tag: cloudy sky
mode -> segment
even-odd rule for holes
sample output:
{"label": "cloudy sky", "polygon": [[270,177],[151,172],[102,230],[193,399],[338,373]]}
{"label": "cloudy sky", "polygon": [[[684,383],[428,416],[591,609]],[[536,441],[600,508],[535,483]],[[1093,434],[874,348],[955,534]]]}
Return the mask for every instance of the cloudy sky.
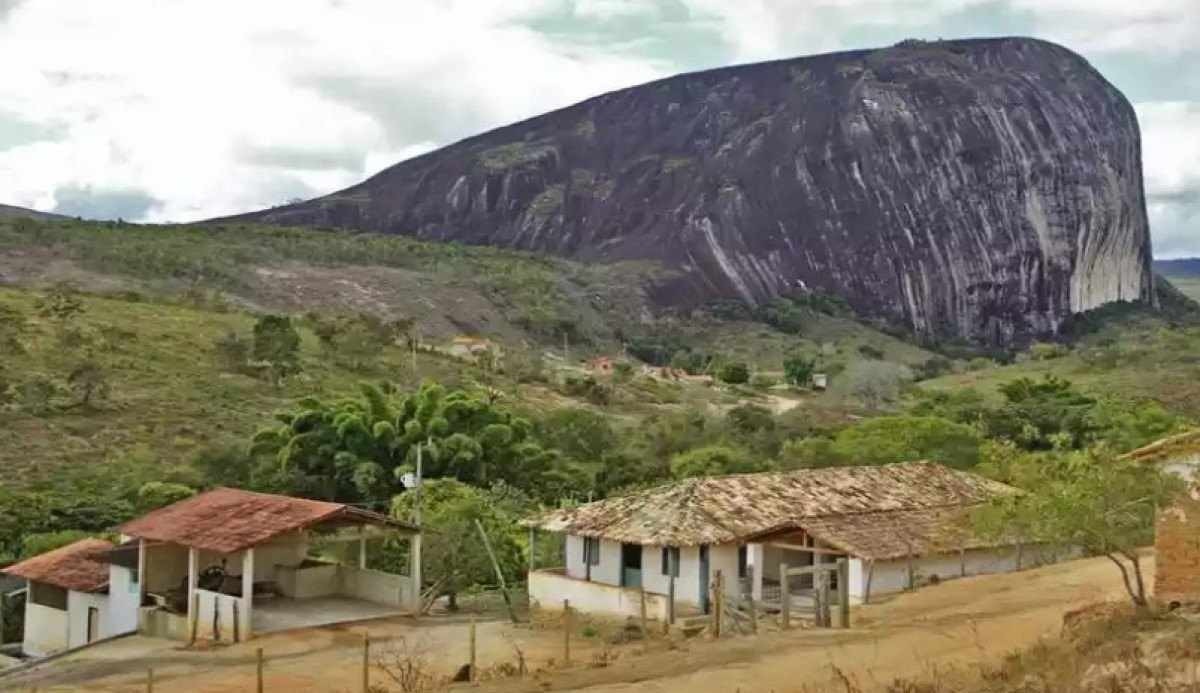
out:
{"label": "cloudy sky", "polygon": [[397,161],[475,133],[609,90],[684,71],[734,63],[890,44],[902,39],[1027,34],[1061,43],[1083,54],[1134,102],[1142,125],[1147,189],[1156,253],[1160,258],[1200,254],[1200,0],[237,0],[0,0],[0,202],[75,215],[145,221],[189,221],[312,197],[349,185]]}

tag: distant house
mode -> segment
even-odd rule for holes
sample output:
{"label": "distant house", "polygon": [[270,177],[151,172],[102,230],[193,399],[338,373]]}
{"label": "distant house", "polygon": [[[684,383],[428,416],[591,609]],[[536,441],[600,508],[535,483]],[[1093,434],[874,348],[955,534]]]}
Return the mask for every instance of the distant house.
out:
{"label": "distant house", "polygon": [[479,337],[462,335],[454,338],[446,349],[448,354],[462,358],[475,358],[485,353],[490,353],[499,357],[500,351],[499,346],[490,340]]}
{"label": "distant house", "polygon": [[4,569],[7,575],[26,579],[23,650],[29,656],[40,657],[75,647],[122,632],[119,621],[111,612],[110,594],[112,584],[107,556],[114,547],[110,542],[99,539],[85,539],[23,561]]}
{"label": "distant house", "polygon": [[[124,540],[119,546],[91,538],[3,569],[8,574],[26,578],[29,588],[26,612],[25,652],[36,657],[82,645],[101,637],[135,631],[148,635],[184,640],[243,641],[263,632],[406,613],[418,607],[420,576],[420,533],[416,528],[383,515],[344,504],[219,488],[153,511],[118,528]],[[393,574],[367,568],[368,540],[400,536],[412,541],[409,575]],[[357,561],[339,564],[312,556],[313,544],[342,544],[357,545]]]}
{"label": "distant house", "polygon": [[1200,603],[1200,428],[1159,440],[1125,455],[1125,459],[1153,465],[1165,472],[1178,476],[1190,485],[1189,493],[1170,507],[1160,509],[1157,517],[1155,538],[1156,560],[1155,596],[1161,602]]}
{"label": "distant house", "polygon": [[824,391],[828,389],[828,375],[824,373],[814,373],[811,377],[812,388],[819,391]]}
{"label": "distant house", "polygon": [[585,366],[586,370],[596,375],[611,375],[614,370],[614,362],[609,356],[597,356],[586,361]]}
{"label": "distant house", "polygon": [[[1017,570],[1023,565],[1020,545],[983,538],[968,530],[967,513],[996,496],[1016,492],[1008,486],[933,463],[917,462],[871,467],[850,467],[690,479],[531,518],[524,523],[533,529],[565,534],[565,566],[530,572],[529,598],[547,606],[568,599],[581,610],[612,615],[637,615],[643,588],[651,616],[665,619],[669,613],[708,612],[709,590],[717,570],[723,574],[727,593],[733,598],[748,594],[769,609],[781,606],[780,565],[794,568],[849,559],[849,598],[856,603],[875,595],[907,590],[929,580]],[[789,593],[799,600],[813,589],[812,575],[789,577]],[[667,605],[672,593],[676,604]]]}

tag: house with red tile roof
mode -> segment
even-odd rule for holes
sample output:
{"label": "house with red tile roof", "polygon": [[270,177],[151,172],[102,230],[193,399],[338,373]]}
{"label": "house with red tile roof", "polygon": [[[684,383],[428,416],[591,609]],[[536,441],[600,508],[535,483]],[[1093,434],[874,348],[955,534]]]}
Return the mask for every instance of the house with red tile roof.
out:
{"label": "house with red tile roof", "polygon": [[[185,640],[243,641],[258,633],[395,615],[418,609],[420,596],[420,532],[414,525],[350,505],[220,487],[153,511],[116,528],[123,538],[119,547],[101,540],[85,540],[7,567],[2,572],[28,580],[25,651],[33,657],[83,645],[96,639],[127,632]],[[370,545],[399,538],[410,541],[408,575],[389,573],[370,567]]]}
{"label": "house with red tile roof", "polygon": [[23,650],[28,655],[38,657],[85,644],[114,634],[108,599],[110,570],[106,555],[114,546],[106,540],[90,538],[81,540],[23,561],[4,569],[5,574],[26,579]]}

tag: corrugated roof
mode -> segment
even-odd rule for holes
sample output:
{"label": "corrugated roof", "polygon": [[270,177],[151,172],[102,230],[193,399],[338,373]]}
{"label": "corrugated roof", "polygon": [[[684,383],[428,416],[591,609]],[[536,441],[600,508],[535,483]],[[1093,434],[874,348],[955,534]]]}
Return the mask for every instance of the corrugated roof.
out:
{"label": "corrugated roof", "polygon": [[109,577],[108,553],[114,545],[102,539],[87,538],[36,556],[3,569],[4,573],[34,581],[81,592],[96,592],[107,586]]}
{"label": "corrugated roof", "polygon": [[121,526],[119,532],[133,537],[165,542],[220,553],[234,553],[265,542],[279,535],[325,523],[366,524],[416,530],[416,528],[383,515],[343,504],[253,492],[229,488],[218,488],[161,508]]}
{"label": "corrugated roof", "polygon": [[1200,429],[1195,429],[1161,439],[1123,455],[1122,458],[1152,464],[1170,462],[1179,459],[1200,456]]}
{"label": "corrugated roof", "polygon": [[553,511],[527,521],[526,525],[546,530],[637,544],[684,546],[725,543],[776,530],[808,526],[807,519],[872,513],[970,507],[1015,490],[1008,486],[976,475],[928,462],[913,462],[879,466],[845,467],[690,479],[572,508]]}

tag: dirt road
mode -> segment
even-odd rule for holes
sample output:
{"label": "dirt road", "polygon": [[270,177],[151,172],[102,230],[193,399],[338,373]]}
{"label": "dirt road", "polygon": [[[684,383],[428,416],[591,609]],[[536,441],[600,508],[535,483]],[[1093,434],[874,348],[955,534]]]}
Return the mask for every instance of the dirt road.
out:
{"label": "dirt road", "polygon": [[[990,661],[1058,632],[1063,613],[1089,603],[1124,597],[1118,573],[1106,558],[1075,561],[1025,572],[952,581],[855,610],[852,630],[796,630],[708,641],[669,642],[656,640],[610,648],[595,638],[576,641],[572,653],[577,666],[564,669],[548,661],[561,656],[561,632],[492,622],[479,625],[480,666],[515,661],[513,642],[523,650],[534,676],[483,682],[482,689],[503,692],[587,689],[591,693],[626,691],[709,693],[836,690],[835,668],[867,690],[878,689],[895,678],[919,676],[936,669]],[[266,691],[359,691],[362,628],[319,630],[273,636],[207,653],[175,649],[138,638],[120,640],[16,678],[0,679],[3,690],[76,691],[143,691],[146,666],[154,666],[164,689],[219,693],[253,690],[254,649],[262,646],[268,655]],[[448,672],[465,660],[465,623],[461,622],[392,622],[371,624],[372,638],[386,639],[402,635],[420,647],[439,670]],[[1144,568],[1153,574],[1152,558]]]}

